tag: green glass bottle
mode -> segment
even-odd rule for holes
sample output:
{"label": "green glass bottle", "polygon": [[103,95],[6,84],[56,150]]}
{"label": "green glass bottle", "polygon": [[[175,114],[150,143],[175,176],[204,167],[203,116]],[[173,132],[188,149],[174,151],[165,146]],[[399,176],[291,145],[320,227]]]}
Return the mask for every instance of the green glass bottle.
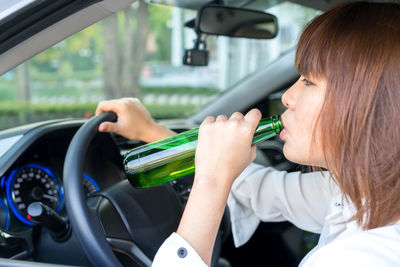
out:
{"label": "green glass bottle", "polygon": [[[124,157],[124,165],[127,176],[131,184],[137,188],[146,188],[179,178],[194,173],[195,169],[194,159],[198,136],[198,127],[167,138],[151,143],[130,150]],[[280,116],[273,116],[261,120],[255,132],[252,142],[253,145],[272,137],[280,133],[283,128]]]}

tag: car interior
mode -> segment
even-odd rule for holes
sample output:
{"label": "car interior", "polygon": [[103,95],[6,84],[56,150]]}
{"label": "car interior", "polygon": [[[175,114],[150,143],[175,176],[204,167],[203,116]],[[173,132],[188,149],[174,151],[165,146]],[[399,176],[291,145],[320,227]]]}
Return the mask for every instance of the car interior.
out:
{"label": "car interior", "polygon": [[[144,189],[133,188],[126,179],[122,157],[131,149],[145,144],[136,140],[129,140],[116,134],[97,133],[100,122],[117,120],[114,113],[104,113],[89,119],[81,118],[66,118],[40,121],[0,130],[0,266],[150,266],[157,251],[163,242],[177,227],[190,192],[194,176],[190,175],[161,185]],[[134,0],[59,0],[25,1],[17,0],[4,12],[0,3],[0,73],[4,74],[21,63],[85,28],[133,4]],[[148,0],[148,5],[166,5],[195,11],[195,18],[183,22],[187,28],[193,30],[195,39],[192,46],[186,47],[182,58],[183,64],[195,68],[208,65],[210,61],[206,36],[225,36],[229,38],[272,39],[281,31],[279,17],[263,11],[282,3],[288,2],[315,10],[318,14],[345,0],[325,0],[321,1],[299,0],[284,1],[280,0],[226,0],[222,1],[192,0]],[[205,117],[232,113],[236,111],[244,113],[257,107],[265,117],[283,112],[284,108],[280,103],[280,96],[300,77],[294,66],[295,46],[279,55],[267,65],[233,84],[229,90],[225,91],[191,115],[183,118],[157,120],[162,124],[179,133],[199,126]],[[261,222],[250,241],[239,248],[235,248],[230,230],[229,212],[227,207],[221,223],[213,253],[212,266],[297,266],[308,251],[318,243],[318,234],[303,231],[288,222]],[[275,137],[257,145],[256,163],[286,171],[310,171],[307,167],[288,162],[283,155],[283,141]]]}

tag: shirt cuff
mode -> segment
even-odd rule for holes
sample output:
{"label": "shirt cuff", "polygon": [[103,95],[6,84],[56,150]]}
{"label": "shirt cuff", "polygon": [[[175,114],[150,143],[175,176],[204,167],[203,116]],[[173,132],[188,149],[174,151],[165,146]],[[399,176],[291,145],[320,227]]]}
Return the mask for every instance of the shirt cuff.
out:
{"label": "shirt cuff", "polygon": [[183,267],[191,266],[196,267],[207,267],[207,266],[198,254],[186,240],[176,233],[172,233],[169,238],[167,238],[159,249],[153,261],[152,267],[164,267],[166,266]]}

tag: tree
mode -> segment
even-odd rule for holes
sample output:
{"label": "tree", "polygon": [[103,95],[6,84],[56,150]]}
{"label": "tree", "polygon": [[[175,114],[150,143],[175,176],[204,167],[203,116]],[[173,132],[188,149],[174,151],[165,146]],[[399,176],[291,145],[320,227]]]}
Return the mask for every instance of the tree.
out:
{"label": "tree", "polygon": [[120,97],[121,94],[120,89],[121,87],[119,81],[119,70],[120,62],[118,36],[118,21],[117,14],[114,14],[103,20],[104,46],[104,80],[105,94],[107,99],[113,98]]}
{"label": "tree", "polygon": [[[116,14],[104,20],[103,26],[104,36],[104,81],[106,96],[108,98],[112,98],[124,96],[140,97],[140,74],[143,64],[147,39],[149,35],[150,31],[149,15],[148,4],[141,0],[136,11],[136,27],[133,27],[133,15],[132,17],[133,8],[129,7],[124,10],[123,23],[123,28],[121,32],[123,36],[119,39],[118,18]],[[118,54],[121,49],[122,55]]]}
{"label": "tree", "polygon": [[124,53],[123,55],[121,85],[122,83],[122,91],[124,95],[140,98],[140,75],[143,64],[146,48],[147,40],[150,32],[149,11],[148,4],[141,0],[139,0],[139,5],[136,11],[136,24],[135,31],[133,31],[132,22],[132,8],[130,7],[124,10],[124,17],[125,21],[124,26]]}
{"label": "tree", "polygon": [[132,74],[133,68],[133,55],[134,51],[133,48],[134,44],[133,40],[132,19],[132,9],[133,8],[129,7],[124,10],[124,26],[123,33],[124,31],[124,36],[123,59],[126,59],[122,63],[121,80],[122,94],[125,96],[129,96],[132,87],[134,83]]}
{"label": "tree", "polygon": [[29,65],[29,61],[23,63],[16,68],[16,79],[18,91],[18,96],[20,101],[25,102],[29,102],[31,98],[30,85]]}
{"label": "tree", "polygon": [[134,44],[133,49],[134,49],[132,61],[133,62],[132,69],[132,75],[133,83],[129,92],[133,96],[140,97],[140,75],[143,64],[145,53],[144,53],[147,41],[150,31],[149,15],[149,11],[148,4],[143,1],[145,0],[139,0],[139,6],[136,18],[137,18],[136,31],[134,39]]}

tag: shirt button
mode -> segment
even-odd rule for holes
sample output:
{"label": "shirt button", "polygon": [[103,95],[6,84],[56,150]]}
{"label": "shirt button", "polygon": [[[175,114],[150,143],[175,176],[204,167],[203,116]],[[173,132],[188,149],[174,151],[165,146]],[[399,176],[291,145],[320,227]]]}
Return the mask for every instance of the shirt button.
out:
{"label": "shirt button", "polygon": [[186,257],[187,253],[187,249],[183,247],[179,248],[177,251],[177,255],[181,258],[182,258]]}
{"label": "shirt button", "polygon": [[336,207],[340,207],[341,205],[341,203],[340,202],[336,202],[335,205]]}

